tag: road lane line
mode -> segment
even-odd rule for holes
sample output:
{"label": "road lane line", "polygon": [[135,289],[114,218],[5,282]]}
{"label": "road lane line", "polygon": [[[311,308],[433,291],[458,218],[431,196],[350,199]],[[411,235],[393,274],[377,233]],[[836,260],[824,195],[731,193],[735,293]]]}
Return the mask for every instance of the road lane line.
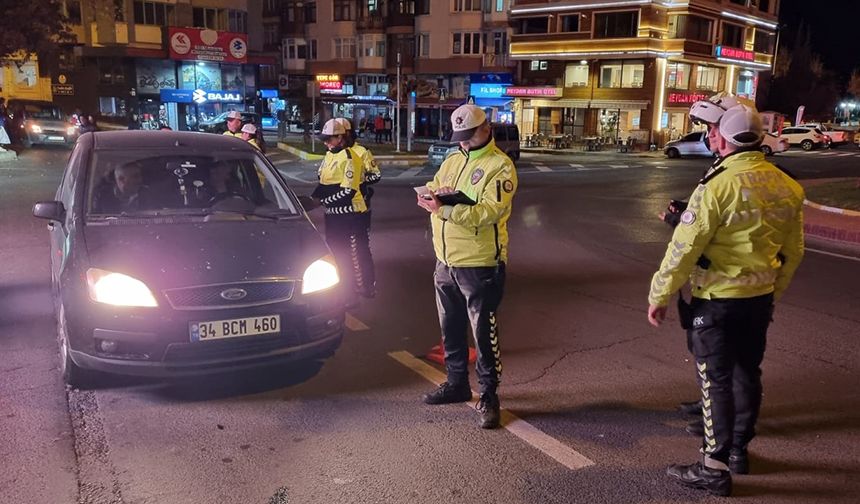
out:
{"label": "road lane line", "polygon": [[852,153],[843,153],[836,156],[839,157],[853,156],[856,154]]}
{"label": "road lane line", "polygon": [[364,331],[370,330],[370,327],[365,324],[361,321],[352,315],[347,312],[345,319],[345,326],[353,332]]}
{"label": "road lane line", "polygon": [[666,166],[655,166],[656,169],[666,170],[669,168]]}
{"label": "road lane line", "polygon": [[585,167],[581,164],[577,164],[571,163],[568,165],[572,168],[581,169]]}
{"label": "road lane line", "polygon": [[860,262],[860,258],[831,252],[806,247],[805,250],[808,251],[844,259]]}
{"label": "road lane line", "polygon": [[544,165],[536,165],[534,166],[538,171],[545,172],[551,172],[552,170],[548,167]]}
{"label": "road lane line", "polygon": [[404,177],[413,177],[418,175],[424,168],[424,166],[418,166],[420,167],[411,168],[402,172],[402,173],[397,176],[397,178]]}
{"label": "road lane line", "polygon": [[608,165],[610,168],[617,169],[629,168],[629,165]]}
{"label": "road lane line", "polygon": [[837,153],[832,151],[828,151],[826,152],[822,152],[821,155],[824,156],[836,155]]}
{"label": "road lane line", "polygon": [[272,164],[277,166],[278,165],[284,164],[292,162],[292,160],[288,158],[282,158],[284,159],[280,159],[274,160],[275,161],[270,160]]}
{"label": "road lane line", "polygon": [[[595,465],[594,462],[570,447],[541,431],[526,421],[521,419],[506,409],[501,409],[501,426],[525,442],[571,470],[576,470]],[[440,384],[446,380],[444,373],[418,359],[408,352],[404,351],[398,351],[387,354],[392,358],[436,385]],[[475,400],[469,404],[474,405]]]}

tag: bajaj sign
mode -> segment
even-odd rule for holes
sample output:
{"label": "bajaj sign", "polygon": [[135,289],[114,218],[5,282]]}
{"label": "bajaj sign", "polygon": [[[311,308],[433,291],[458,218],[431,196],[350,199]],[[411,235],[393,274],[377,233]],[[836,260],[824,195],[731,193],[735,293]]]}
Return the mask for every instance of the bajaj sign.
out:
{"label": "bajaj sign", "polygon": [[208,102],[233,103],[241,103],[243,100],[241,94],[237,92],[223,91],[209,91],[198,89],[193,92],[192,98],[195,103],[200,104]]}

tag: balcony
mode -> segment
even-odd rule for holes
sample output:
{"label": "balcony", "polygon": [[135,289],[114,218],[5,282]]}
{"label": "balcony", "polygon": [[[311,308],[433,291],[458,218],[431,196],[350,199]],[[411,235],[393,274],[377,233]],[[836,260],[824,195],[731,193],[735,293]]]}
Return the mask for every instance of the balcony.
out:
{"label": "balcony", "polygon": [[485,69],[501,69],[513,67],[517,63],[507,54],[482,54],[482,67]]}
{"label": "balcony", "polygon": [[[414,15],[396,12],[392,9],[385,18],[384,24],[390,33],[393,29],[407,27],[414,30]],[[404,30],[394,30],[401,33]]]}
{"label": "balcony", "polygon": [[306,30],[306,23],[299,21],[293,21],[291,22],[282,22],[281,27],[281,33],[283,37],[288,38],[295,38],[304,37]]}
{"label": "balcony", "polygon": [[381,13],[375,12],[368,15],[358,17],[356,24],[356,29],[359,31],[383,31],[386,25],[385,19]]}
{"label": "balcony", "polygon": [[[93,22],[90,26],[93,46],[123,44],[128,44],[128,24],[123,22],[114,23],[114,29],[110,30],[106,33],[100,31],[97,23]],[[161,43],[160,35],[157,43]]]}
{"label": "balcony", "polygon": [[538,41],[533,39],[526,41],[522,40],[518,37],[514,37],[510,47],[510,56],[515,59],[568,59],[623,56],[636,57],[660,57],[677,56],[684,53],[684,40],[678,39],[657,39],[635,38],[613,39],[590,39],[576,40],[569,37],[561,38],[552,38],[544,37]]}

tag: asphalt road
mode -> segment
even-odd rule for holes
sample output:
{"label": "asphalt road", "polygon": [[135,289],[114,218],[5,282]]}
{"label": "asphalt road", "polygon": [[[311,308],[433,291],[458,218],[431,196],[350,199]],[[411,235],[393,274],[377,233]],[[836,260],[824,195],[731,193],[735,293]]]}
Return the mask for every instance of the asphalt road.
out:
{"label": "asphalt road", "polygon": [[[373,249],[379,274],[379,297],[360,306],[338,355],[321,364],[167,383],[115,378],[96,391],[66,391],[60,382],[49,288],[48,239],[44,223],[29,216],[33,201],[52,198],[68,151],[41,148],[23,153],[18,163],[0,165],[0,356],[0,503],[440,503],[665,503],[722,501],[672,484],[663,474],[667,463],[696,460],[699,442],[682,431],[686,420],[674,411],[678,402],[696,397],[693,367],[675,319],[656,330],[646,324],[647,286],[669,239],[669,229],[654,217],[670,198],[685,197],[709,161],[627,157],[622,155],[524,156],[510,229],[512,241],[506,297],[500,315],[503,378],[501,404],[519,419],[491,433],[477,428],[478,414],[467,405],[425,406],[418,398],[434,385],[406,364],[439,341],[432,285],[433,259],[426,214],[415,207],[412,186],[429,179],[431,168],[383,169],[385,177],[374,198]],[[860,491],[860,341],[860,261],[810,252],[776,313],[764,366],[765,397],[758,437],[752,445],[752,475],[735,477],[736,494],[743,503],[856,502]],[[857,157],[815,153],[778,156],[779,162],[802,177],[836,176],[857,171]],[[314,167],[273,156],[302,194],[310,191]]]}

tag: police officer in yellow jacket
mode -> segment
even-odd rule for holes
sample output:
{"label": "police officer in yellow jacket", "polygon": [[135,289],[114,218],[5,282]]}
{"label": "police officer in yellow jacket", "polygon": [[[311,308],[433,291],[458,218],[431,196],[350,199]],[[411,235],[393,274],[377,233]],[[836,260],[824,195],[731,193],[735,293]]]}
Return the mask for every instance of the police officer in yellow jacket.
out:
{"label": "police officer in yellow jacket", "polygon": [[497,390],[502,369],[500,357],[497,310],[502,299],[508,250],[507,222],[511,213],[512,200],[517,187],[517,175],[513,162],[495,145],[485,113],[475,105],[463,105],[452,112],[453,140],[460,142],[460,151],[445,160],[433,180],[427,184],[428,191],[418,195],[418,205],[430,212],[436,263],[434,278],[437,306],[443,338],[447,379],[438,389],[424,396],[424,401],[429,404],[441,404],[467,401],[471,399],[468,371],[467,327],[470,323],[477,347],[477,369],[480,391],[478,406],[482,428],[497,428],[500,421],[500,408]]}
{"label": "police officer in yellow jacket", "polygon": [[747,447],[755,434],[755,427],[761,404],[761,364],[774,301],[779,299],[787,287],[803,256],[802,203],[805,196],[799,184],[765,159],[759,148],[764,134],[761,118],[754,109],[741,103],[724,112],[717,125],[709,125],[709,141],[718,147],[721,159],[702,180],[693,193],[676,229],[660,267],[652,279],[649,297],[648,320],[657,327],[665,318],[669,298],[689,279],[693,298],[685,325],[689,330],[702,394],[704,423],[703,460],[694,464],[669,466],[667,474],[684,485],[705,489],[717,495],[730,495],[732,485],[731,472],[748,473]]}
{"label": "police officer in yellow jacket", "polygon": [[325,207],[325,228],[327,241],[334,254],[345,283],[354,293],[371,298],[373,285],[369,283],[365,273],[372,270],[372,262],[367,234],[362,232],[363,213],[367,211],[365,201],[358,188],[363,178],[361,161],[346,147],[346,131],[338,120],[331,119],[325,123],[321,132],[321,137],[328,150],[319,170],[320,181],[312,196],[318,198]]}
{"label": "police officer in yellow jacket", "polygon": [[227,129],[222,134],[228,136],[233,136],[239,138],[243,137],[241,131],[242,125],[242,117],[239,111],[232,110],[228,112],[226,119],[226,125]]}

